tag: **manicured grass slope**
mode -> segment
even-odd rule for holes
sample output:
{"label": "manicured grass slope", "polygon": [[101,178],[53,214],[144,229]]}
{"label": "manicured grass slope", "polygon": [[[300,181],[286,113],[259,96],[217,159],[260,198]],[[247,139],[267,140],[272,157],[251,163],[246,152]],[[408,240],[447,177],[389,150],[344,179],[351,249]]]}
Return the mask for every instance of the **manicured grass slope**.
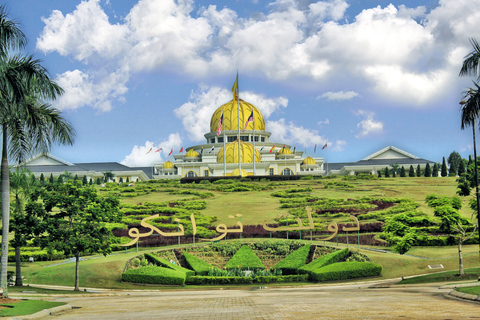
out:
{"label": "manicured grass slope", "polygon": [[67,304],[62,302],[55,302],[39,300],[23,300],[19,302],[13,303],[0,304],[0,305],[5,306],[10,306],[11,308],[0,309],[0,317],[17,316],[27,315],[35,313],[40,311],[44,309],[47,309]]}

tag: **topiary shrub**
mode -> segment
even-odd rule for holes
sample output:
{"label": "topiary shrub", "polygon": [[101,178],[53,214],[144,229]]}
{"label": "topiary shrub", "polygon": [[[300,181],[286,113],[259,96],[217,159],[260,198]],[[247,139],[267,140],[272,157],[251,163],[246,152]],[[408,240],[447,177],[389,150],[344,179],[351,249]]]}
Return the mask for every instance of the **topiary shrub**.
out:
{"label": "topiary shrub", "polygon": [[233,257],[229,260],[225,266],[228,269],[256,269],[260,268],[261,269],[265,269],[265,267],[261,261],[250,247],[246,245],[244,245],[235,253]]}
{"label": "topiary shrub", "polygon": [[299,268],[305,265],[310,249],[310,245],[306,245],[298,249],[290,254],[284,259],[279,262],[272,267],[275,269],[280,269],[284,275],[297,274]]}
{"label": "topiary shrub", "polygon": [[136,269],[132,269],[128,270],[122,274],[122,281],[137,283],[161,284],[168,285],[184,285],[186,278],[186,274],[183,272],[175,270],[168,268],[159,267],[155,266],[149,266]]}
{"label": "topiary shrub", "polygon": [[204,261],[197,257],[185,252],[183,256],[188,267],[194,271],[196,276],[197,275],[207,275],[209,271],[213,266]]}
{"label": "topiary shrub", "polygon": [[341,250],[332,252],[317,259],[316,259],[310,263],[298,269],[300,273],[307,273],[311,275],[314,271],[325,266],[336,262],[343,261],[349,253],[349,250],[350,249],[346,248]]}
{"label": "topiary shrub", "polygon": [[381,275],[382,267],[376,264],[368,262],[358,262],[342,262],[331,264],[322,268],[318,269],[314,271],[310,274],[310,279],[317,282],[326,281],[334,281],[376,276]]}
{"label": "topiary shrub", "polygon": [[185,273],[186,277],[187,278],[188,278],[195,275],[195,271],[187,269],[172,263],[162,258],[160,258],[146,252],[145,257],[145,258],[152,263],[156,265],[174,270]]}

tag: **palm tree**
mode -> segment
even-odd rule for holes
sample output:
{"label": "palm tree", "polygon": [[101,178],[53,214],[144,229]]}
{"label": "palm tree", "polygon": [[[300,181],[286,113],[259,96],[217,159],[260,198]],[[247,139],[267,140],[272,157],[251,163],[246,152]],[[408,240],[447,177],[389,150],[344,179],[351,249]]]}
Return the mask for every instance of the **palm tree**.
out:
{"label": "palm tree", "polygon": [[[476,147],[475,126],[475,122],[478,118],[480,110],[480,86],[474,82],[476,89],[470,88],[469,91],[464,92],[464,96],[465,100],[460,101],[461,107],[461,128],[462,130],[471,125],[473,132],[474,159],[475,176],[474,177],[476,189],[477,213],[477,224],[479,223],[480,217],[480,198],[478,182],[478,177],[477,158]],[[479,255],[480,253],[480,247],[479,248]],[[480,239],[480,233],[479,236]]]}
{"label": "palm tree", "polygon": [[465,58],[460,71],[459,76],[470,76],[472,75],[477,77],[477,80],[480,80],[480,45],[475,38],[468,39],[473,47],[473,51],[468,54]]}
{"label": "palm tree", "polygon": [[8,158],[18,162],[23,161],[27,155],[37,151],[47,152],[51,147],[53,143],[68,144],[73,144],[74,132],[73,128],[60,114],[57,110],[41,101],[45,99],[54,99],[64,91],[51,79],[46,69],[36,60],[30,56],[10,55],[9,50],[17,51],[25,46],[26,38],[15,22],[8,19],[4,6],[0,6],[0,67],[1,71],[0,76],[0,131],[2,138],[1,183],[2,235],[0,282],[0,286],[3,290],[2,297],[8,297],[7,286],[7,275],[10,196]]}

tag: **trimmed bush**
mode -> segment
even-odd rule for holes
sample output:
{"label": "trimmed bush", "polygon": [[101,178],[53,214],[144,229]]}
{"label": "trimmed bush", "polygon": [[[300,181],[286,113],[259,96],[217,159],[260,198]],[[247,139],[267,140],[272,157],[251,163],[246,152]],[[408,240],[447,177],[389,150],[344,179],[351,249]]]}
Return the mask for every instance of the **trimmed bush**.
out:
{"label": "trimmed bush", "polygon": [[145,253],[145,256],[148,261],[156,265],[185,273],[187,279],[190,277],[195,275],[195,271],[187,269],[180,266],[172,263],[166,260],[167,259],[160,258],[148,253]]}
{"label": "trimmed bush", "polygon": [[349,252],[348,248],[346,248],[341,250],[332,252],[317,259],[316,259],[310,263],[298,269],[300,273],[305,273],[312,274],[312,272],[327,265],[344,260],[348,254]]}
{"label": "trimmed bush", "polygon": [[197,257],[185,252],[183,255],[185,259],[187,266],[195,272],[195,275],[203,275],[203,276],[207,275],[209,271],[213,266],[204,261]]}
{"label": "trimmed bush", "polygon": [[235,284],[252,284],[253,282],[253,278],[251,277],[225,277],[205,276],[193,276],[189,278],[188,277],[187,283],[193,285],[214,285]]}
{"label": "trimmed bush", "polygon": [[340,263],[335,263],[316,270],[311,273],[311,280],[319,282],[324,281],[333,281],[351,279],[375,276],[381,275],[382,267],[376,264],[368,262],[338,262]]}
{"label": "trimmed bush", "polygon": [[272,267],[275,269],[282,269],[282,274],[286,275],[293,274],[297,274],[299,268],[305,265],[307,260],[310,249],[310,245],[305,245],[290,254],[284,259],[279,262]]}
{"label": "trimmed bush", "polygon": [[225,266],[228,269],[237,269],[235,268],[244,269],[265,269],[265,267],[261,261],[250,247],[245,245],[240,248],[228,262]]}
{"label": "trimmed bush", "polygon": [[294,275],[274,276],[257,276],[255,279],[256,282],[261,283],[269,283],[290,282],[307,282],[308,280],[309,275],[307,274],[302,274],[300,275]]}
{"label": "trimmed bush", "polygon": [[122,274],[122,281],[137,283],[162,284],[167,285],[185,285],[186,274],[184,272],[167,268],[160,267],[154,266],[148,266],[136,269],[132,269],[128,270]]}

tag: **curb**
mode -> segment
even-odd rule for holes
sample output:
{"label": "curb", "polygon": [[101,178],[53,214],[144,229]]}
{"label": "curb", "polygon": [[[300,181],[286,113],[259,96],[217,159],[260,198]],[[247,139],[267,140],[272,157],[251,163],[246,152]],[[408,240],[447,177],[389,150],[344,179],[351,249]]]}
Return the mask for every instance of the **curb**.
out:
{"label": "curb", "polygon": [[480,301],[480,296],[476,295],[468,294],[464,293],[454,290],[451,291],[447,294],[449,295],[458,298],[474,301]]}
{"label": "curb", "polygon": [[2,318],[2,319],[9,320],[28,320],[39,319],[59,313],[71,311],[73,307],[71,305],[67,304],[65,305],[64,305],[48,309],[45,309],[33,314],[20,316]]}

